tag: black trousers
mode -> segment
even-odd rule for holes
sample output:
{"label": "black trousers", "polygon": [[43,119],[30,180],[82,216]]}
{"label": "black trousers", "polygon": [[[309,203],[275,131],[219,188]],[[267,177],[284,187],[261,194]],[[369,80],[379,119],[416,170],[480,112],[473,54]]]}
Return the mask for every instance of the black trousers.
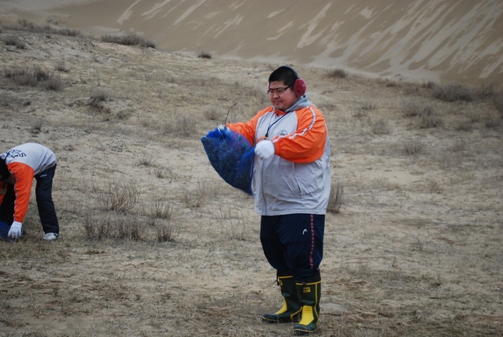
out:
{"label": "black trousers", "polygon": [[303,214],[287,214],[289,215],[271,216],[261,216],[261,224],[260,239],[265,256],[273,268],[277,270],[278,276],[285,276],[292,275],[296,281],[314,282],[320,280],[320,271],[319,266],[323,256],[323,243],[325,220],[325,215]]}
{"label": "black trousers", "polygon": [[[52,197],[52,187],[53,179],[55,174],[56,166],[54,166],[36,175],[35,174],[36,185],[35,192],[38,211],[42,226],[45,233],[54,233],[59,234],[59,226]],[[14,210],[15,200],[14,185],[9,184],[2,203],[0,206],[0,220],[5,222],[10,225],[11,225],[14,220]]]}

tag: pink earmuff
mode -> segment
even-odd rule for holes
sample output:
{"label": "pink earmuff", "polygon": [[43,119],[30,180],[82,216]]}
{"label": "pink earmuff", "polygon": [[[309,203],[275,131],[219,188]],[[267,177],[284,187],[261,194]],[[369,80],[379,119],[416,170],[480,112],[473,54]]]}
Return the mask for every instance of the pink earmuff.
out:
{"label": "pink earmuff", "polygon": [[294,84],[293,90],[296,95],[299,96],[299,97],[304,95],[306,91],[306,82],[301,78],[297,78]]}

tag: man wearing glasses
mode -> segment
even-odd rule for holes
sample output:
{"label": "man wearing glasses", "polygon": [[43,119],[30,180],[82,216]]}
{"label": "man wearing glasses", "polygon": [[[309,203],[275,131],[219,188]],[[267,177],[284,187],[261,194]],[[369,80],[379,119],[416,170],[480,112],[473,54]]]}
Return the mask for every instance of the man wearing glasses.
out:
{"label": "man wearing glasses", "polygon": [[230,129],[244,135],[255,147],[255,156],[252,185],[256,210],[261,216],[261,226],[260,237],[264,253],[269,263],[275,269],[283,298],[283,307],[273,314],[264,314],[261,320],[271,323],[298,322],[294,327],[294,335],[307,335],[317,331],[321,290],[321,279],[319,266],[322,259],[325,216],[330,192],[330,147],[327,127],[323,115],[305,95],[306,84],[291,67],[282,66],[272,72],[269,77],[268,94],[272,105],[260,111],[249,121],[225,125]]}

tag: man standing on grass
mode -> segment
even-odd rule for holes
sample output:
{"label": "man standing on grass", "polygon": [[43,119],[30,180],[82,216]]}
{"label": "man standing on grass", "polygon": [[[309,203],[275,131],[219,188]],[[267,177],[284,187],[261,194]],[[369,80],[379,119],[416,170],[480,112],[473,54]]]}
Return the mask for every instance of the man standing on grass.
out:
{"label": "man standing on grass", "polygon": [[15,147],[0,155],[0,220],[11,225],[7,236],[12,239],[18,239],[22,234],[22,224],[28,208],[32,186],[34,177],[37,182],[35,191],[38,210],[43,229],[45,233],[43,239],[48,240],[56,240],[59,235],[59,227],[52,197],[52,184],[57,162],[55,154],[45,146],[35,143],[27,143]]}
{"label": "man standing on grass", "polygon": [[268,91],[272,105],[260,111],[249,121],[222,126],[237,132],[246,137],[251,144],[255,145],[255,155],[252,185],[256,211],[261,215],[261,224],[260,237],[264,253],[268,261],[275,270],[283,299],[283,307],[274,314],[264,314],[261,320],[271,323],[299,322],[293,327],[295,335],[307,335],[317,330],[320,304],[321,286],[321,278],[319,266],[322,260],[325,217],[330,191],[330,146],[327,128],[323,114],[305,96],[306,84],[291,67],[283,66],[270,73]]}

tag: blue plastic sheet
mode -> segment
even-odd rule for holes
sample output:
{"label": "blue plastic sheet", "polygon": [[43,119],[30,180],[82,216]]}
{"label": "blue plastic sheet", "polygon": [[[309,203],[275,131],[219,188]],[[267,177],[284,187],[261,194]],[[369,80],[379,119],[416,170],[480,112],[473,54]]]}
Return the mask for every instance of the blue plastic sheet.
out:
{"label": "blue plastic sheet", "polygon": [[227,128],[223,129],[217,128],[207,133],[207,135],[201,138],[202,143],[211,165],[220,176],[225,181],[233,187],[241,190],[252,196],[251,183],[253,172],[254,149],[248,140],[240,134]]}
{"label": "blue plastic sheet", "polygon": [[2,221],[0,221],[0,240],[9,241],[13,241],[12,239],[8,237],[8,234],[10,227],[8,224]]}

